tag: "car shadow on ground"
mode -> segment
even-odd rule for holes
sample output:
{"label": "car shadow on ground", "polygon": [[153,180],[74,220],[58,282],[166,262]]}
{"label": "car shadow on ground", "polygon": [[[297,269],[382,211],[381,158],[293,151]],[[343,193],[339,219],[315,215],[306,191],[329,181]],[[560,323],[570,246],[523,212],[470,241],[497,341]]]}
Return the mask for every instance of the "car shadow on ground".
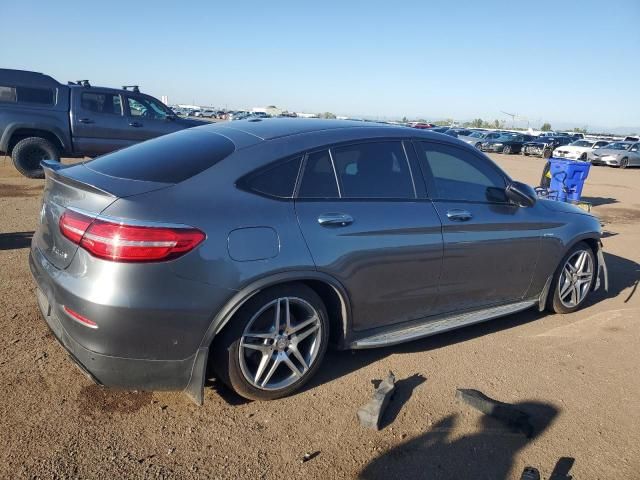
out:
{"label": "car shadow on ground", "polygon": [[0,233],[0,251],[7,250],[11,250],[24,248],[28,248],[31,243],[32,237],[34,233],[33,231],[28,231],[26,232]]}
{"label": "car shadow on ground", "polygon": [[632,260],[612,254],[604,252],[604,256],[608,271],[608,281],[609,287],[608,292],[604,290],[603,286],[593,295],[587,300],[587,306],[599,302],[606,298],[611,298],[616,297],[630,288],[631,290],[626,294],[624,303],[628,303],[635,294],[637,289],[640,278],[640,265]]}
{"label": "car shadow on ground", "polygon": [[[516,432],[494,418],[484,415],[480,416],[478,429],[475,433],[453,437],[459,414],[448,415],[432,425],[429,430],[385,452],[380,456],[374,459],[360,472],[359,479],[386,479],[390,478],[417,479],[460,479],[483,478],[494,479],[519,478],[520,472],[511,472],[515,456],[530,442],[546,430],[558,415],[560,409],[550,404],[537,401],[526,401],[513,405],[518,409],[530,415],[533,431],[532,437],[528,438],[521,433]],[[543,466],[535,466],[541,470],[551,471],[551,464],[547,469]],[[459,403],[461,411],[469,407]],[[556,474],[555,479],[561,478]]]}
{"label": "car shadow on ground", "polygon": [[595,197],[581,196],[580,199],[581,201],[586,202],[590,204],[594,207],[619,203],[617,199],[610,197]]}

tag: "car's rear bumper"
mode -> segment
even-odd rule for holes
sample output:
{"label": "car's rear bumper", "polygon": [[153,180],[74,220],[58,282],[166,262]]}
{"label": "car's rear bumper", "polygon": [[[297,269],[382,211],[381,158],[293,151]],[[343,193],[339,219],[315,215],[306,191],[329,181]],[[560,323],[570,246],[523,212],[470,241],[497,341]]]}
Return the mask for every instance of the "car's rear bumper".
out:
{"label": "car's rear bumper", "polygon": [[[198,345],[194,346],[191,354],[179,359],[167,359],[157,355],[153,358],[138,358],[122,355],[110,355],[106,352],[97,352],[85,346],[86,337],[80,338],[74,332],[81,330],[100,333],[85,326],[80,325],[65,312],[61,300],[66,294],[60,293],[61,287],[54,274],[47,270],[46,260],[36,248],[32,248],[29,258],[30,269],[37,284],[37,299],[39,307],[45,320],[57,339],[83,371],[98,383],[107,386],[145,390],[183,390],[188,386],[198,351]],[[141,356],[150,352],[141,351]],[[55,271],[58,277],[63,274]]]}
{"label": "car's rear bumper", "polygon": [[84,348],[66,331],[52,305],[42,290],[38,287],[37,292],[38,304],[45,320],[56,338],[69,354],[71,358],[84,373],[97,383],[106,386],[145,390],[182,390],[186,388],[189,382],[196,355],[183,360],[154,360],[123,358],[102,355]]}

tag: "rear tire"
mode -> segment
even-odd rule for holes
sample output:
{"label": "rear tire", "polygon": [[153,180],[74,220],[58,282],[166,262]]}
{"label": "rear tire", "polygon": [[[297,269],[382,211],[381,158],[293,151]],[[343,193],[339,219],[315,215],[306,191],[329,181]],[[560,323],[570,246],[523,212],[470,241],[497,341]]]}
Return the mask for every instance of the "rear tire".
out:
{"label": "rear tire", "polygon": [[29,137],[19,141],[14,147],[11,154],[12,160],[15,167],[23,176],[30,178],[44,178],[44,172],[39,163],[43,160],[47,160],[60,161],[60,152],[57,146],[49,140],[39,137]]}
{"label": "rear tire", "polygon": [[581,307],[589,296],[597,275],[597,264],[594,253],[588,244],[584,242],[580,242],[573,247],[569,251],[563,258],[554,274],[547,302],[547,309],[560,314],[572,313]]}
{"label": "rear tire", "polygon": [[510,145],[505,145],[503,149],[503,154],[507,155],[511,154],[511,152],[512,150]]}
{"label": "rear tire", "polygon": [[475,149],[476,147],[479,151],[481,148],[481,143],[479,142],[475,144]]}
{"label": "rear tire", "polygon": [[[212,362],[211,366],[219,379],[241,396],[251,400],[270,400],[288,396],[303,386],[317,371],[325,354],[329,339],[329,322],[326,309],[321,299],[313,289],[301,284],[290,284],[271,288],[257,294],[246,302],[214,341],[211,354]],[[287,315],[290,319],[287,325]],[[276,329],[276,316],[278,324]]]}

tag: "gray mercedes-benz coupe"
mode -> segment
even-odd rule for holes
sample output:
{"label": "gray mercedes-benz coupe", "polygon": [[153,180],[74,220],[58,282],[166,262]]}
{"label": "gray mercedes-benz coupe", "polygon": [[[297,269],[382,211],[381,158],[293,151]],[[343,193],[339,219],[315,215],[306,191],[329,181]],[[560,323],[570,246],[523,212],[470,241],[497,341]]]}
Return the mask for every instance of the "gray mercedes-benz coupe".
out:
{"label": "gray mercedes-benz coupe", "polygon": [[194,128],[156,139],[80,164],[68,166],[45,162],[46,182],[39,222],[30,253],[30,266],[37,285],[37,300],[47,323],[80,367],[100,384],[135,389],[181,389],[200,404],[209,372],[245,398],[265,400],[285,396],[300,388],[319,368],[329,343],[339,348],[366,348],[391,345],[506,315],[532,307],[564,313],[578,309],[606,277],[597,219],[571,204],[536,199],[534,189],[513,180],[482,153],[455,138],[410,128],[364,122],[287,119],[255,119]]}

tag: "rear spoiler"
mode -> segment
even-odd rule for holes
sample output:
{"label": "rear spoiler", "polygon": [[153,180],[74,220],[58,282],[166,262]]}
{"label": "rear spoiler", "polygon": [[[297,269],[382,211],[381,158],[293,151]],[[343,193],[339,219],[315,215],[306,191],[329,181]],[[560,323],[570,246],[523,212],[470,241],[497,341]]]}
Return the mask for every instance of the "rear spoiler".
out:
{"label": "rear spoiler", "polygon": [[44,160],[40,164],[44,171],[46,179],[51,179],[60,183],[66,184],[83,190],[102,195],[104,195],[116,198],[114,194],[98,187],[63,174],[61,171],[72,166],[73,165],[63,165],[60,161]]}

